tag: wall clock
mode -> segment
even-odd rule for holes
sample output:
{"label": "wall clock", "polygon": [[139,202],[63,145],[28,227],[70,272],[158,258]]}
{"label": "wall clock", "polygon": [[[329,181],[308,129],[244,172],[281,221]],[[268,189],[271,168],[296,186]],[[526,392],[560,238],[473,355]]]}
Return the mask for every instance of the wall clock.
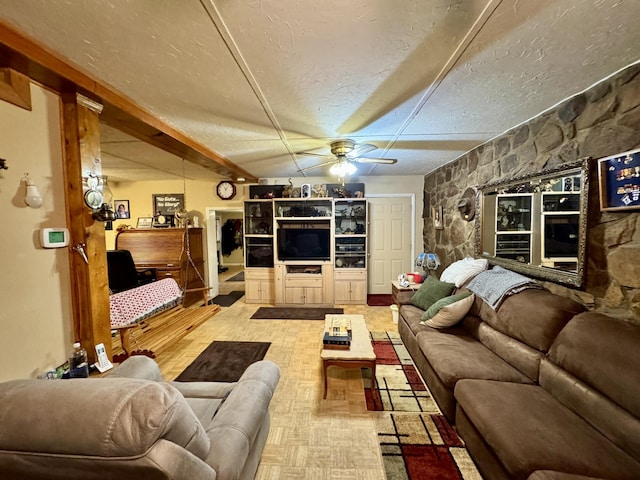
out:
{"label": "wall clock", "polygon": [[229,200],[233,198],[236,194],[236,187],[234,183],[230,181],[224,180],[219,182],[216,188],[216,192],[219,198],[223,200]]}

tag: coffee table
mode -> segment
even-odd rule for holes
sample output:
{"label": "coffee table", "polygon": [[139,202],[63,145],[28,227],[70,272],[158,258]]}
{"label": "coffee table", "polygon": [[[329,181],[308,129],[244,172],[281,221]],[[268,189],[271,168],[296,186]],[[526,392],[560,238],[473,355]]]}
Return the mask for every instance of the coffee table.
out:
{"label": "coffee table", "polygon": [[324,399],[326,399],[327,393],[327,369],[331,366],[336,366],[344,368],[370,368],[372,372],[371,392],[374,393],[375,389],[376,356],[373,349],[369,332],[366,326],[365,320],[363,315],[325,315],[325,331],[329,331],[334,319],[349,320],[351,324],[352,336],[351,344],[350,348],[344,350],[323,348],[321,352],[321,357],[323,364],[324,388]]}

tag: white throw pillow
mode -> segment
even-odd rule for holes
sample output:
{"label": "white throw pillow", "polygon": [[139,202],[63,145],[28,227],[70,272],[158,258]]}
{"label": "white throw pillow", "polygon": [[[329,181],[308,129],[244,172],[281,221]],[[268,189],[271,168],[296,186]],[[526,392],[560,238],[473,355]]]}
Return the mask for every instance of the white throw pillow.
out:
{"label": "white throw pillow", "polygon": [[468,281],[483,271],[487,270],[488,266],[488,260],[483,258],[479,259],[475,259],[470,256],[449,265],[442,273],[440,277],[440,281],[450,283],[454,283],[458,288],[462,286]]}
{"label": "white throw pillow", "polygon": [[453,303],[444,305],[434,316],[422,323],[433,328],[439,329],[452,327],[463,319],[470,309],[473,304],[475,297],[474,293]]}

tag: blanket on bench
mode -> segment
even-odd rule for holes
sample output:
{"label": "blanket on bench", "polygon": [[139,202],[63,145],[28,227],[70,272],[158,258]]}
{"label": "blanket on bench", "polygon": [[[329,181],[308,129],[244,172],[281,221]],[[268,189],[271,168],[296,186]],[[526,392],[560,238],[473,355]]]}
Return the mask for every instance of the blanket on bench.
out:
{"label": "blanket on bench", "polygon": [[159,312],[177,306],[182,300],[183,293],[174,279],[167,278],[147,284],[125,291],[110,295],[110,319],[112,328],[121,327],[135,323],[154,315]]}

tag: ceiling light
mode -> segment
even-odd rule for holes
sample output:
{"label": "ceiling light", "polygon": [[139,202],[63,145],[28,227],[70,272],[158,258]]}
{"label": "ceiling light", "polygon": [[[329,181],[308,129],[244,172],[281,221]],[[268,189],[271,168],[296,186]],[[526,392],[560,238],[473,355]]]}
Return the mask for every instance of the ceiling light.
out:
{"label": "ceiling light", "polygon": [[341,178],[351,175],[357,171],[356,166],[351,162],[347,160],[342,160],[332,165],[330,169],[330,173],[337,176]]}

